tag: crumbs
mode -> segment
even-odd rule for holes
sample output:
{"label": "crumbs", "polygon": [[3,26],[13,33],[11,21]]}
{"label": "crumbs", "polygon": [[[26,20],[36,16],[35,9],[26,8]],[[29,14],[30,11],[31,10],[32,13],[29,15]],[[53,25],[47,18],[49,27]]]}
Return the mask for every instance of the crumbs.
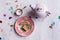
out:
{"label": "crumbs", "polygon": [[0,37],[0,40],[2,40],[2,37]]}
{"label": "crumbs", "polygon": [[58,19],[60,19],[60,16],[58,16]]}
{"label": "crumbs", "polygon": [[11,17],[9,17],[9,20],[13,18]]}
{"label": "crumbs", "polygon": [[6,13],[4,13],[3,16],[6,17]]}
{"label": "crumbs", "polygon": [[0,20],[0,23],[2,23],[2,20]]}
{"label": "crumbs", "polygon": [[49,26],[50,29],[54,28],[52,27],[54,26]]}
{"label": "crumbs", "polygon": [[0,33],[3,32],[3,29],[0,28]]}
{"label": "crumbs", "polygon": [[54,24],[55,26],[55,21],[54,23],[53,21],[49,27],[51,29],[53,29]]}

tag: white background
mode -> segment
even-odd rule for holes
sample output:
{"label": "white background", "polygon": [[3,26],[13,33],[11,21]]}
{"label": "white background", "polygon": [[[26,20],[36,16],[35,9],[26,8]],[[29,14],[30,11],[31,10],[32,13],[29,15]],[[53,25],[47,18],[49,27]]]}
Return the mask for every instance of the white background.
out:
{"label": "white background", "polygon": [[[60,40],[60,19],[59,21],[58,17],[60,14],[60,0],[18,0],[17,4],[16,2],[15,4],[15,0],[0,0],[0,18],[3,22],[4,23],[0,24],[0,28],[4,29],[3,30],[2,34],[1,32],[0,35],[3,39],[4,40]],[[8,11],[8,10],[11,5],[14,9],[15,11],[15,5],[18,4],[18,5],[22,4],[22,7],[26,5],[28,6],[28,5],[32,4],[36,4],[37,3],[42,3],[47,5],[45,6],[47,6],[51,13],[51,15],[43,20],[43,21],[38,20],[40,19],[33,19],[33,20],[35,24],[35,28],[33,33],[29,36],[25,37],[21,37],[17,35],[14,31],[14,28],[12,32],[10,32],[10,28],[8,23],[14,24],[16,20],[16,19],[20,18],[13,15],[15,13],[10,13],[10,11]],[[50,29],[49,27],[53,21],[54,23],[55,21],[55,26],[54,24],[53,29]],[[9,16],[13,16],[13,17],[10,21],[9,18],[8,20]],[[8,15],[5,17],[3,15],[4,13]],[[8,5],[6,5],[6,3],[11,3]],[[26,12],[26,11],[25,10],[25,12]]]}

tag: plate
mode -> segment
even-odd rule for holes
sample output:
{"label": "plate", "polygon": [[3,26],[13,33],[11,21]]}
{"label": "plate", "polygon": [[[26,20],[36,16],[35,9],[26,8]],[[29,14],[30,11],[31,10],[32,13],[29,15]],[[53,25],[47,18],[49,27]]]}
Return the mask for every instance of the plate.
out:
{"label": "plate", "polygon": [[25,17],[20,17],[15,23],[15,30],[18,35],[23,36],[27,36],[31,34],[33,32],[34,28],[34,23],[32,19],[28,17],[24,16]]}

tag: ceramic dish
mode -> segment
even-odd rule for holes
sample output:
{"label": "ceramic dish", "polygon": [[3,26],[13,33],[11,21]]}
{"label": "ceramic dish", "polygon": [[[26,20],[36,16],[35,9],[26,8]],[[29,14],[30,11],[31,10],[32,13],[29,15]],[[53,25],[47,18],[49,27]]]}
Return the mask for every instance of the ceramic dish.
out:
{"label": "ceramic dish", "polygon": [[31,34],[33,32],[34,28],[34,23],[32,19],[28,17],[24,17],[26,16],[19,18],[15,23],[15,30],[18,35],[23,36],[27,36]]}

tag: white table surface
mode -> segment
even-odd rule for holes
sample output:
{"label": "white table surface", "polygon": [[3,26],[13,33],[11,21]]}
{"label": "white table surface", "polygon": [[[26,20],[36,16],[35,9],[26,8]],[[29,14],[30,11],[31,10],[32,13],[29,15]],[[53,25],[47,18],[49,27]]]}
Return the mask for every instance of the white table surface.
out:
{"label": "white table surface", "polygon": [[[0,20],[2,20],[2,23],[0,25],[0,29],[3,29],[3,32],[0,32],[0,37],[2,37],[2,40],[60,40],[60,19],[59,21],[58,17],[60,14],[60,0],[18,0],[17,4],[16,2],[15,4],[15,0],[0,0]],[[42,3],[46,4],[46,7],[47,5],[51,13],[51,15],[46,18],[42,21],[41,21],[38,19],[33,19],[33,20],[35,24],[35,28],[33,32],[30,36],[25,37],[21,37],[16,34],[14,30],[14,29],[13,27],[11,32],[10,29],[11,31],[10,24],[14,24],[17,18],[18,20],[19,17],[14,16],[14,13],[11,13],[9,10],[9,9],[12,5],[14,11],[15,9],[16,4],[20,5],[21,4],[23,8],[26,4],[27,6],[31,4],[35,4],[38,3]],[[53,29],[50,29],[49,27],[53,21],[54,23],[55,21],[55,26],[54,24]],[[12,19],[9,20],[9,17],[12,16]],[[3,14],[6,14],[6,17],[3,16]],[[8,5],[5,4],[8,3]],[[24,13],[23,17],[25,15]],[[25,10],[24,12],[26,12]]]}

